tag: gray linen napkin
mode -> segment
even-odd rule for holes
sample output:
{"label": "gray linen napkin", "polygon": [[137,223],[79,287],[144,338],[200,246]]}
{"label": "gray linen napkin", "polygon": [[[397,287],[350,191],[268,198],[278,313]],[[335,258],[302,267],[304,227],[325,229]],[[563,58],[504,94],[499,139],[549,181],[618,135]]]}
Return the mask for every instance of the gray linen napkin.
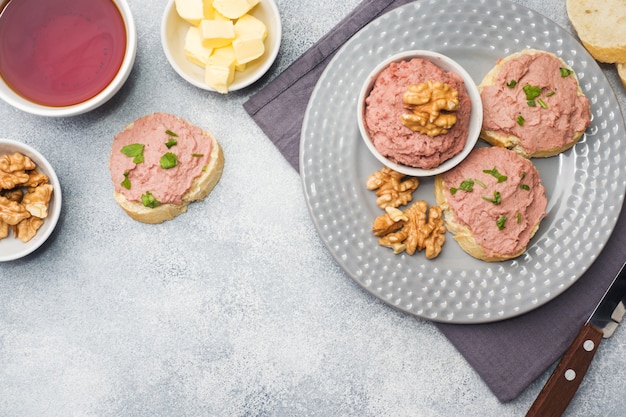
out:
{"label": "gray linen napkin", "polygon": [[[513,400],[563,354],[599,300],[626,258],[626,236],[621,233],[614,233],[608,242],[606,248],[587,272],[566,292],[544,306],[518,317],[494,323],[470,325],[435,324],[478,373],[494,394],[502,402]],[[413,0],[365,0],[357,8],[273,81],[244,103],[244,108],[293,166],[298,171],[300,133],[306,107],[315,84],[336,51],[361,28],[380,15]],[[615,229],[626,230],[626,216],[623,210]]]}

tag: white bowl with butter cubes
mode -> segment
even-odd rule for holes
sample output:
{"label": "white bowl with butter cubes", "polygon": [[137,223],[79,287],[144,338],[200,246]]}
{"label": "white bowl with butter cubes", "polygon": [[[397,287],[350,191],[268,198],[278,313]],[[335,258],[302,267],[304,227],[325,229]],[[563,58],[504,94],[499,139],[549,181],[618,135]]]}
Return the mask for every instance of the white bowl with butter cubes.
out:
{"label": "white bowl with butter cubes", "polygon": [[278,8],[273,0],[170,0],[164,12],[161,28],[161,39],[164,52],[173,69],[185,80],[199,88],[224,94],[247,87],[263,76],[272,65],[278,53],[281,41],[282,29]]}

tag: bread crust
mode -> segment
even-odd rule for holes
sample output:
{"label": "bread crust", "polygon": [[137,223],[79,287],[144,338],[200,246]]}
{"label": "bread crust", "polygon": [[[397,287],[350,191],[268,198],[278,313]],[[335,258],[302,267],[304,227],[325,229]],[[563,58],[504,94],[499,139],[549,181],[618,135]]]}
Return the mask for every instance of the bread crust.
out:
{"label": "bread crust", "polygon": [[[122,193],[114,192],[114,196],[115,200],[126,213],[132,218],[138,221],[151,224],[158,224],[171,219],[187,211],[188,204],[192,202],[204,199],[213,189],[221,177],[223,171],[224,161],[224,156],[221,147],[216,139],[208,131],[203,131],[203,134],[210,138],[212,144],[210,158],[206,168],[202,174],[194,179],[192,184],[188,191],[183,195],[181,204],[164,203],[154,208],[145,207],[141,202],[128,201]],[[127,128],[133,128],[131,123]]]}
{"label": "bread crust", "polygon": [[[510,149],[527,158],[543,158],[557,155],[571,148],[580,140],[585,131],[576,131],[572,136],[572,140],[562,146],[547,148],[541,148],[535,151],[531,151],[525,148],[521,142],[521,138],[512,134],[506,134],[482,128],[480,134],[480,138],[494,146],[498,146]],[[561,58],[552,53],[534,49],[527,49],[514,53],[502,59],[486,74],[481,82],[478,86],[479,93],[482,93],[484,89],[488,86],[494,85],[499,74],[506,62],[513,60],[523,55],[548,54],[562,62],[563,67],[570,68]],[[577,84],[577,96],[585,96],[576,77]],[[484,109],[485,112],[490,109]]]}
{"label": "bread crust", "polygon": [[626,88],[626,63],[617,63],[616,66],[618,75],[623,86]]}

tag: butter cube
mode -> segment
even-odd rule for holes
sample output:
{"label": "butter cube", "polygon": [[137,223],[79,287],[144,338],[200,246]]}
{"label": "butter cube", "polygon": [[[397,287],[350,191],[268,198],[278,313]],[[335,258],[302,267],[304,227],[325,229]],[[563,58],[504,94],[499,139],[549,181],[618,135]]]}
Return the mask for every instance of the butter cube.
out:
{"label": "butter cube", "polygon": [[208,48],[219,48],[230,44],[235,37],[233,22],[229,20],[209,19],[203,19],[200,23],[200,28],[203,45]]}
{"label": "butter cube", "polygon": [[228,87],[234,79],[235,65],[235,54],[232,46],[230,45],[224,47],[215,49],[212,55],[207,60],[205,71],[205,83],[217,91],[224,94],[228,93]]}
{"label": "butter cube", "polygon": [[220,48],[215,48],[212,53],[207,60],[207,64],[229,67],[235,65],[235,54],[232,45],[228,45]]}
{"label": "butter cube", "polygon": [[231,19],[237,19],[248,12],[250,10],[257,4],[259,3],[259,0],[213,0],[213,7],[219,12],[223,15]]}
{"label": "butter cube", "polygon": [[195,26],[190,26],[185,37],[184,52],[186,59],[195,64],[204,67],[208,58],[214,49],[205,47],[202,43],[202,39],[199,28]]}
{"label": "butter cube", "polygon": [[232,82],[234,78],[234,68],[231,70],[230,68],[213,65],[207,65],[205,69],[205,81],[207,85],[213,88],[220,93],[224,94],[228,93],[228,87]]}
{"label": "butter cube", "polygon": [[262,56],[265,50],[264,43],[261,38],[246,38],[240,39],[238,38],[233,41],[232,45],[233,47],[237,64],[244,64],[254,60]]}
{"label": "butter cube", "polygon": [[203,0],[175,0],[175,5],[177,13],[180,17],[188,22],[193,25],[198,25],[204,17]]}
{"label": "butter cube", "polygon": [[204,10],[204,19],[211,20],[232,20],[219,13],[213,6],[213,0],[203,0]]}
{"label": "butter cube", "polygon": [[202,0],[203,6],[203,11],[204,19],[214,19],[214,14],[215,10],[213,6],[213,0]]}
{"label": "butter cube", "polygon": [[244,14],[244,15],[240,17],[234,25],[235,34],[237,38],[259,38],[263,40],[266,38],[268,33],[266,25],[260,20],[253,16],[248,14]]}

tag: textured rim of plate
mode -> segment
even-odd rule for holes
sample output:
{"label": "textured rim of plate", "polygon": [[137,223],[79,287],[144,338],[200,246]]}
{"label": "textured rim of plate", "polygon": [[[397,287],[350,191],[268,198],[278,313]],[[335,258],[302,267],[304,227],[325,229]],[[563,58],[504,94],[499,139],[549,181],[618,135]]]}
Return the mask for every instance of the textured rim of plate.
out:
{"label": "textured rim of plate", "polygon": [[[302,129],[300,152],[300,170],[305,197],[313,222],[324,244],[346,273],[371,294],[398,309],[433,321],[453,323],[481,323],[511,318],[539,307],[568,289],[593,263],[610,237],[622,207],[626,185],[624,133],[624,121],[615,95],[597,63],[571,35],[553,21],[525,7],[501,0],[423,0],[399,7],[374,20],[349,40],[333,58],[317,83],[308,105]],[[365,189],[365,178],[380,167],[362,143],[354,116],[359,88],[372,68],[386,57],[403,50],[427,48],[448,55],[465,67],[478,84],[498,58],[526,48],[535,48],[555,53],[576,71],[582,89],[591,102],[592,123],[578,144],[557,157],[532,160],[540,171],[548,196],[547,215],[524,255],[513,260],[496,263],[481,262],[464,253],[449,233],[441,256],[429,262],[422,253],[394,255],[389,249],[380,247],[370,230],[374,217],[381,213],[375,205],[375,196]],[[435,202],[428,190],[429,184],[422,184],[413,198]]]}

